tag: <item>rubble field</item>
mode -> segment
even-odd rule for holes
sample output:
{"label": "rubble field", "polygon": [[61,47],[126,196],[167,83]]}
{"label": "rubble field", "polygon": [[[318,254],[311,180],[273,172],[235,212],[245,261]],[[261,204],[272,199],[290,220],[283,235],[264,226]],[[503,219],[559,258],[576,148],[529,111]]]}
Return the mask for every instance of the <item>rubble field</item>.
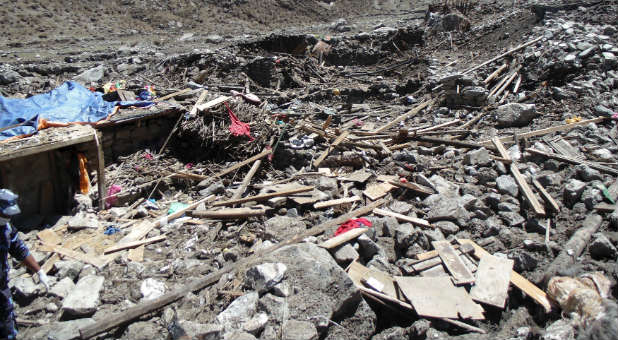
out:
{"label": "rubble field", "polygon": [[[125,139],[106,139],[103,129],[103,143],[127,143],[124,154],[106,154],[105,191],[99,193],[94,168],[88,193],[75,195],[72,211],[21,235],[53,283],[48,292],[16,262],[9,273],[21,339],[256,339],[313,340],[358,339],[374,340],[435,339],[618,339],[618,206],[618,3],[611,1],[460,1],[432,2],[332,0],[202,1],[167,1],[60,2],[0,1],[7,29],[0,47],[0,95],[17,99],[48,92],[71,79],[102,93],[111,101],[135,97],[148,85],[162,102],[153,106],[178,109],[173,128],[152,130],[154,139],[146,147],[121,126],[114,129]],[[136,109],[124,108],[115,113],[116,121],[135,116]]]}

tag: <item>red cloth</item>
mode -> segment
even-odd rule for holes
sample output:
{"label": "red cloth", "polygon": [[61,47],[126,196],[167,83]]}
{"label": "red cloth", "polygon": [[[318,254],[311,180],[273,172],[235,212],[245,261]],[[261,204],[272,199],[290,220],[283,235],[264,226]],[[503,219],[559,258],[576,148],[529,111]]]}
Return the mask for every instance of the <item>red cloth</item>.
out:
{"label": "red cloth", "polygon": [[245,135],[250,138],[251,142],[255,139],[251,136],[249,124],[241,122],[233,112],[230,108],[227,103],[224,103],[228,111],[231,122],[229,129],[233,136],[238,136]]}
{"label": "red cloth", "polygon": [[365,226],[371,227],[372,223],[368,220],[364,218],[360,218],[358,219],[352,219],[340,225],[340,226],[336,231],[334,235],[335,236],[337,236],[346,232],[353,229],[361,227],[364,225]]}

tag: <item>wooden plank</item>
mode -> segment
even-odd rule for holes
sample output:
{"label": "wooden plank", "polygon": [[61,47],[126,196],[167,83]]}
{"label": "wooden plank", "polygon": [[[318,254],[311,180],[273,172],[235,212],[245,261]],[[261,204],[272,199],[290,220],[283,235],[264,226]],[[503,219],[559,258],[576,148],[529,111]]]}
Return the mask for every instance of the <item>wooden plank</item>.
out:
{"label": "wooden plank", "polygon": [[42,269],[46,274],[50,272],[56,262],[61,260],[60,255],[59,255],[56,253],[54,253],[41,267],[41,271]]}
{"label": "wooden plank", "polygon": [[355,202],[362,200],[359,196],[355,195],[356,196],[350,197],[337,199],[321,202],[315,203],[314,206],[315,209],[319,209],[326,208],[343,204]]}
{"label": "wooden plank", "polygon": [[103,256],[93,257],[89,255],[79,252],[75,251],[55,245],[50,245],[44,244],[38,249],[44,251],[53,252],[63,256],[66,256],[94,266],[100,270],[109,262],[109,257]]}
{"label": "wooden plank", "polygon": [[[532,190],[526,181],[524,176],[520,172],[515,162],[512,162],[510,166],[510,170],[515,180],[518,184],[523,194],[526,199],[530,204],[535,213],[540,216],[545,216],[546,213],[544,207],[540,203],[532,191]],[[509,155],[501,141],[496,137],[492,138],[492,142],[496,148],[503,158],[507,159],[511,159]]]}
{"label": "wooden plank", "polygon": [[388,183],[375,183],[367,186],[363,193],[367,197],[372,200],[376,200],[381,198],[387,195],[394,187],[394,186]]}
{"label": "wooden plank", "polygon": [[343,233],[331,238],[325,241],[318,245],[323,248],[330,249],[334,248],[345,243],[357,238],[361,235],[368,231],[368,228],[356,228]]}
{"label": "wooden plank", "polygon": [[[581,160],[585,158],[580,152],[565,140],[561,137],[557,139],[545,138],[542,139],[545,141],[558,153],[562,155],[576,159]],[[545,136],[548,137],[550,136]]]}
{"label": "wooden plank", "polygon": [[[5,143],[0,150],[0,161],[4,161],[41,153],[74,145],[93,141],[93,135],[95,131],[91,126],[80,126],[76,129],[66,129],[72,133],[67,135],[61,140],[57,140],[53,138],[43,143],[37,143],[33,145],[22,146],[19,142],[23,141],[23,139]],[[14,143],[21,146],[17,149],[13,149],[9,147]],[[40,135],[43,132],[39,132]]]}
{"label": "wooden plank", "polygon": [[415,225],[428,228],[432,228],[435,226],[433,226],[426,220],[405,215],[378,208],[373,211],[374,213],[379,215],[386,216],[394,217],[400,221],[409,222]]}
{"label": "wooden plank", "polygon": [[145,246],[139,246],[139,247],[128,250],[127,259],[134,262],[142,262],[144,257],[144,254]]}
{"label": "wooden plank", "polygon": [[573,164],[577,165],[582,164],[586,165],[594,169],[613,175],[618,176],[618,170],[591,162],[580,160],[575,159],[565,156],[560,155],[553,153],[549,153],[545,152],[532,148],[528,148],[524,151],[537,155],[543,156],[547,158],[553,159],[567,163]]}
{"label": "wooden plank", "polygon": [[50,229],[45,229],[37,233],[37,238],[43,243],[49,244],[52,245],[57,245],[61,243],[62,239],[55,232]]}
{"label": "wooden plank", "polygon": [[193,117],[197,116],[198,110],[198,106],[201,105],[206,98],[208,92],[209,91],[204,89],[200,94],[196,102],[189,113],[189,117]]}
{"label": "wooden plank", "polygon": [[594,207],[594,209],[600,212],[611,213],[615,211],[618,207],[618,205],[615,204],[601,203]]}
{"label": "wooden plank", "polygon": [[433,99],[424,102],[420,104],[411,110],[382,126],[374,130],[373,133],[378,133],[382,132],[386,130],[415,115],[427,107],[433,105],[434,101]]}
{"label": "wooden plank", "polygon": [[106,188],[105,171],[105,163],[103,147],[100,141],[98,132],[94,132],[94,140],[97,152],[97,180],[99,200],[99,209],[104,211],[105,207]]}
{"label": "wooden plank", "polygon": [[438,317],[455,319],[459,318],[480,320],[484,319],[483,308],[472,300],[463,287],[455,287],[449,277],[394,277],[398,286],[420,316],[431,317]]}
{"label": "wooden plank", "polygon": [[353,173],[340,178],[339,179],[343,181],[350,181],[360,183],[365,183],[372,175],[372,174],[364,170],[360,170],[353,172]]}
{"label": "wooden plank", "polygon": [[508,65],[507,63],[504,63],[484,80],[483,82],[486,84],[487,84],[493,80],[496,77],[509,66]]}
{"label": "wooden plank", "polygon": [[213,206],[226,206],[238,204],[247,202],[256,201],[261,201],[269,199],[274,197],[289,196],[294,194],[301,193],[314,190],[315,187],[311,186],[303,186],[298,188],[282,191],[253,196],[230,200],[217,202],[214,203]]}
{"label": "wooden plank", "polygon": [[121,101],[135,101],[136,99],[135,93],[134,92],[121,89],[119,89],[116,91]]}
{"label": "wooden plank", "polygon": [[440,258],[445,266],[452,275],[453,282],[457,285],[469,284],[475,282],[475,277],[466,266],[454,249],[448,241],[435,241],[431,243],[437,251]]}
{"label": "wooden plank", "polygon": [[415,183],[407,182],[406,183],[398,181],[388,181],[389,184],[402,188],[411,190],[418,193],[425,195],[430,195],[434,193],[431,189],[422,186]]}
{"label": "wooden plank", "polygon": [[508,295],[508,291],[512,269],[515,261],[508,259],[503,259],[490,255],[488,256],[483,256],[480,260],[476,275],[476,280],[474,285],[470,291],[470,295],[473,300],[500,308],[504,308]]}
{"label": "wooden plank", "polygon": [[191,88],[186,88],[184,89],[159,98],[157,98],[153,101],[157,102],[164,101],[173,97],[187,93],[191,91]]}
{"label": "wooden plank", "polygon": [[536,187],[544,201],[549,205],[554,212],[559,212],[560,208],[558,204],[542,185],[536,179],[532,179],[532,184]]}
{"label": "wooden plank", "polygon": [[470,68],[461,73],[464,74],[464,75],[474,71],[484,66],[496,61],[500,59],[535,43],[544,38],[542,36],[522,44],[510,50],[495,57],[476,66]]}
{"label": "wooden plank", "polygon": [[148,220],[143,220],[138,224],[131,228],[130,232],[117,242],[118,245],[132,242],[137,241],[144,237],[152,230],[157,227],[155,224]]}
{"label": "wooden plank", "polygon": [[313,167],[318,168],[321,163],[334,149],[337,145],[344,141],[347,136],[349,135],[349,131],[346,130],[337,137],[331,145],[313,162]]}
{"label": "wooden plank", "polygon": [[198,111],[204,111],[208,109],[212,108],[225,102],[231,99],[233,97],[225,96],[221,96],[217,98],[208,102],[197,106]]}
{"label": "wooden plank", "polygon": [[367,288],[364,282],[371,278],[378,280],[383,286],[379,292],[390,297],[394,299],[399,299],[396,288],[392,277],[386,273],[374,269],[370,269],[364,266],[356,261],[353,261],[346,270],[348,274],[354,283],[358,287]]}
{"label": "wooden plank", "polygon": [[215,219],[244,219],[252,217],[261,216],[265,215],[266,210],[262,208],[226,208],[228,209],[216,210],[194,211],[190,215],[197,217]]}
{"label": "wooden plank", "polygon": [[[563,131],[567,131],[577,127],[586,125],[592,123],[599,123],[609,118],[607,117],[600,117],[591,119],[569,124],[565,124],[543,129],[532,131],[525,133],[517,134],[517,138],[527,138],[544,135],[556,132]],[[514,142],[514,138],[515,137],[511,136],[499,138],[502,143],[510,143]],[[483,146],[488,147],[494,146],[493,145],[492,139],[486,140],[478,143]]]}
{"label": "wooden plank", "polygon": [[[535,285],[513,270],[511,272],[511,276],[510,280],[513,285],[517,287],[534,300],[544,308],[546,312],[550,312],[552,308],[552,304],[549,299],[546,293]],[[485,256],[492,255],[473,241],[468,239],[457,239],[458,243],[463,244],[469,244],[473,246],[475,250],[475,258],[481,259]]]}
{"label": "wooden plank", "polygon": [[103,253],[106,254],[114,253],[120,251],[128,249],[136,248],[140,246],[146,245],[162,241],[168,238],[164,235],[159,235],[159,236],[137,241],[125,243],[116,245],[105,249]]}

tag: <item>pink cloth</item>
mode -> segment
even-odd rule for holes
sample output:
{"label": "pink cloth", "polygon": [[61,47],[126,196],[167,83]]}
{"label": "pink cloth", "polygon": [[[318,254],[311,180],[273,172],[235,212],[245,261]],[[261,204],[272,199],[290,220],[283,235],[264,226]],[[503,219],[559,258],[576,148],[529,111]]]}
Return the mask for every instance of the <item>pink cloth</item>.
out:
{"label": "pink cloth", "polygon": [[364,218],[361,218],[357,219],[352,219],[340,225],[340,226],[336,231],[333,236],[337,236],[346,232],[353,229],[361,227],[364,225],[370,227],[372,226],[372,223],[368,220]]}
{"label": "pink cloth", "polygon": [[251,136],[249,124],[241,122],[231,110],[227,103],[224,103],[228,111],[231,122],[230,128],[229,129],[233,136],[238,136],[245,135],[250,138],[251,142],[255,139]]}
{"label": "pink cloth", "polygon": [[106,207],[109,208],[113,206],[116,202],[117,201],[117,197],[118,196],[114,195],[122,191],[122,187],[118,185],[113,185],[108,188],[107,196],[105,201],[106,203]]}

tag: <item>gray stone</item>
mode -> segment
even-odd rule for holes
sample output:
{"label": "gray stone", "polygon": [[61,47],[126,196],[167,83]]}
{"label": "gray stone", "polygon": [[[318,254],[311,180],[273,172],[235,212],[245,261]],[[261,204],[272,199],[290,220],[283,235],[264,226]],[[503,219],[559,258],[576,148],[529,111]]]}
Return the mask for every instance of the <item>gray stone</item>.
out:
{"label": "gray stone", "polygon": [[251,334],[246,332],[234,331],[233,332],[227,333],[224,335],[223,339],[226,340],[257,340],[257,338]]}
{"label": "gray stone", "polygon": [[255,336],[256,336],[263,330],[269,319],[268,315],[265,313],[258,313],[252,318],[246,322],[242,325],[242,329],[247,332]]}
{"label": "gray stone", "polygon": [[75,77],[74,80],[84,85],[88,86],[92,83],[96,83],[104,77],[105,69],[105,65],[100,65],[90,69],[83,72]]}
{"label": "gray stone", "polygon": [[161,281],[157,280],[153,278],[148,278],[141,282],[140,288],[140,292],[142,297],[142,302],[144,301],[153,300],[165,294],[166,288],[165,283]]}
{"label": "gray stone", "polygon": [[250,320],[256,313],[259,296],[257,292],[250,292],[234,300],[225,310],[218,314],[216,318],[219,323],[224,326],[225,330],[239,329],[241,325]]}
{"label": "gray stone", "polygon": [[331,324],[330,323],[327,335],[323,340],[345,340],[350,339],[350,332],[346,330],[354,330],[354,339],[363,340],[369,340],[376,330],[377,322],[377,317],[375,313],[364,299],[361,299],[353,315],[347,316],[338,322],[341,327]]}
{"label": "gray stone", "polygon": [[428,180],[433,184],[433,188],[440,194],[450,196],[459,196],[459,186],[449,181],[438,175],[434,175]]}
{"label": "gray stone", "polygon": [[505,202],[499,203],[497,207],[499,211],[515,212],[519,212],[519,205],[518,205],[511,203]]}
{"label": "gray stone", "polygon": [[470,151],[464,156],[464,164],[469,165],[477,165],[484,166],[490,164],[492,161],[488,150],[483,147],[483,148],[478,149]]}
{"label": "gray stone", "polygon": [[161,334],[161,330],[159,326],[155,323],[146,321],[138,321],[129,325],[125,334],[127,339],[138,340],[145,340],[162,339]]}
{"label": "gray stone", "polygon": [[445,196],[441,194],[435,194],[429,196],[423,200],[423,205],[429,209],[425,218],[431,220],[444,220],[455,221],[459,226],[463,226],[468,222],[471,217],[470,213],[465,209],[464,204],[467,202],[458,196]]}
{"label": "gray stone", "polygon": [[399,327],[395,326],[397,327],[392,327],[384,330],[377,334],[372,337],[371,340],[408,340],[409,338],[404,328]]}
{"label": "gray stone", "polygon": [[32,277],[16,277],[10,281],[10,286],[14,287],[17,294],[22,297],[29,300],[35,298],[40,293],[41,289],[37,284],[35,284]]}
{"label": "gray stone", "polygon": [[95,229],[99,228],[99,224],[98,219],[95,214],[86,214],[82,213],[74,216],[69,219],[68,223],[68,227],[71,229],[77,230],[90,228]]}
{"label": "gray stone", "polygon": [[442,230],[435,228],[437,229],[428,229],[422,230],[422,232],[429,240],[430,241],[441,241],[445,240],[445,238],[441,231]]}
{"label": "gray stone", "polygon": [[413,209],[412,205],[408,203],[403,201],[395,200],[390,204],[389,209],[394,212],[396,213],[403,214],[407,214]]}
{"label": "gray stone", "polygon": [[535,269],[538,263],[538,261],[528,254],[528,252],[518,249],[520,250],[514,250],[513,252],[509,253],[508,258],[514,260],[514,265],[513,269],[518,272],[527,271],[531,271]]}
{"label": "gray stone", "polygon": [[190,321],[181,321],[180,325],[185,331],[192,339],[201,340],[215,340],[220,339],[223,332],[223,328],[222,325],[216,324],[202,324]]}
{"label": "gray stone", "polygon": [[246,286],[258,291],[260,294],[268,291],[283,280],[287,267],[285,264],[279,263],[264,263],[259,265],[254,266],[247,270],[245,277],[245,282]]}
{"label": "gray stone", "polygon": [[594,186],[587,186],[582,193],[580,199],[585,205],[588,210],[593,210],[594,206],[603,201],[603,198],[601,190]]}
{"label": "gray stone", "polygon": [[340,246],[334,249],[333,256],[337,263],[345,267],[346,266],[353,261],[359,258],[359,254],[356,250],[349,242],[345,244]]}
{"label": "gray stone", "polygon": [[592,151],[591,154],[596,157],[605,162],[615,162],[616,159],[614,154],[612,152],[605,148],[600,148]]}
{"label": "gray stone", "polygon": [[593,234],[593,239],[589,246],[590,255],[596,260],[609,258],[610,259],[615,259],[618,254],[618,250],[604,234],[600,233]]}
{"label": "gray stone", "polygon": [[9,85],[16,82],[21,78],[20,74],[15,71],[11,70],[6,70],[8,71],[1,72],[0,75],[0,85]]}
{"label": "gray stone", "polygon": [[333,197],[337,191],[338,189],[338,182],[336,178],[332,177],[320,176],[317,185],[317,189],[326,193],[330,196],[328,197]]}
{"label": "gray stone", "polygon": [[282,329],[282,340],[318,340],[318,333],[316,328],[313,323],[306,321],[288,320],[283,324]]}
{"label": "gray stone", "polygon": [[75,289],[75,284],[72,279],[68,278],[70,277],[65,277],[54,285],[51,288],[49,292],[50,295],[59,297],[62,299],[66,298],[69,294],[69,293]]}
{"label": "gray stone", "polygon": [[586,186],[586,183],[575,179],[569,179],[565,185],[563,193],[565,203],[570,207],[571,207],[580,200],[580,198]]}
{"label": "gray stone", "polygon": [[374,255],[380,253],[385,254],[384,250],[381,247],[365,234],[363,234],[356,239],[359,245],[359,253],[362,259],[366,260],[370,260]]}
{"label": "gray stone", "polygon": [[497,122],[498,127],[520,127],[528,125],[538,114],[536,111],[536,106],[532,104],[509,103],[498,107],[494,112]]}
{"label": "gray stone", "polygon": [[459,231],[459,227],[454,223],[449,221],[438,221],[433,223],[433,225],[439,229],[443,234],[447,236],[450,235],[455,234]]}
{"label": "gray stone", "polygon": [[79,330],[84,327],[94,324],[94,320],[90,318],[84,318],[75,320],[60,322],[56,322],[48,324],[35,328],[25,328],[23,332],[20,328],[20,338],[34,340],[71,340],[78,339],[80,336]]}
{"label": "gray stone", "polygon": [[522,225],[525,221],[525,220],[522,216],[515,212],[506,212],[502,211],[500,213],[499,211],[499,215],[508,227],[513,227]]}
{"label": "gray stone", "polygon": [[269,315],[270,320],[276,323],[281,323],[289,314],[289,310],[284,297],[280,297],[269,293],[266,293],[263,297],[259,299],[257,309],[259,312],[263,312]]}
{"label": "gray stone", "polygon": [[289,296],[292,292],[292,288],[288,282],[284,281],[275,285],[271,290],[274,295],[281,297],[285,297]]}
{"label": "gray stone", "polygon": [[321,316],[331,320],[335,315],[344,315],[354,309],[361,299],[359,291],[343,269],[339,267],[328,251],[311,243],[302,243],[284,247],[264,257],[263,262],[280,262],[285,264],[288,268],[286,275],[286,280],[293,288],[293,293],[285,299],[288,310],[288,319],[306,320],[308,316]]}
{"label": "gray stone", "polygon": [[65,313],[75,316],[81,316],[90,315],[94,313],[99,305],[100,302],[99,297],[105,278],[101,276],[89,275],[79,280],[75,287],[63,301],[62,310]]}
{"label": "gray stone", "polygon": [[503,176],[499,176],[496,180],[496,184],[499,191],[504,194],[508,194],[514,197],[517,197],[519,192],[519,188],[515,180],[512,176],[508,175],[501,175]]}
{"label": "gray stone", "polygon": [[51,303],[51,302],[47,304],[46,303],[45,310],[49,313],[56,313],[59,309],[59,308],[55,303]]}
{"label": "gray stone", "polygon": [[544,340],[575,340],[575,332],[574,327],[568,319],[559,319],[547,327],[541,339]]}
{"label": "gray stone", "polygon": [[222,181],[218,181],[214,183],[211,184],[209,179],[206,179],[198,184],[198,188],[200,184],[201,185],[205,188],[199,191],[199,194],[204,197],[206,197],[215,194],[223,194],[225,191],[225,186]]}
{"label": "gray stone", "polygon": [[61,279],[67,277],[74,281],[76,280],[84,265],[82,262],[74,260],[67,260],[63,261],[58,261],[53,265],[57,270],[56,277]]}
{"label": "gray stone", "polygon": [[589,166],[583,165],[578,165],[574,167],[578,176],[582,181],[589,182],[595,180],[602,180],[602,176],[600,172],[598,170],[590,168]]}
{"label": "gray stone", "polygon": [[306,225],[301,219],[284,216],[276,216],[271,218],[264,223],[265,227],[265,235],[272,239],[286,239],[291,236],[299,234],[306,230]]}

